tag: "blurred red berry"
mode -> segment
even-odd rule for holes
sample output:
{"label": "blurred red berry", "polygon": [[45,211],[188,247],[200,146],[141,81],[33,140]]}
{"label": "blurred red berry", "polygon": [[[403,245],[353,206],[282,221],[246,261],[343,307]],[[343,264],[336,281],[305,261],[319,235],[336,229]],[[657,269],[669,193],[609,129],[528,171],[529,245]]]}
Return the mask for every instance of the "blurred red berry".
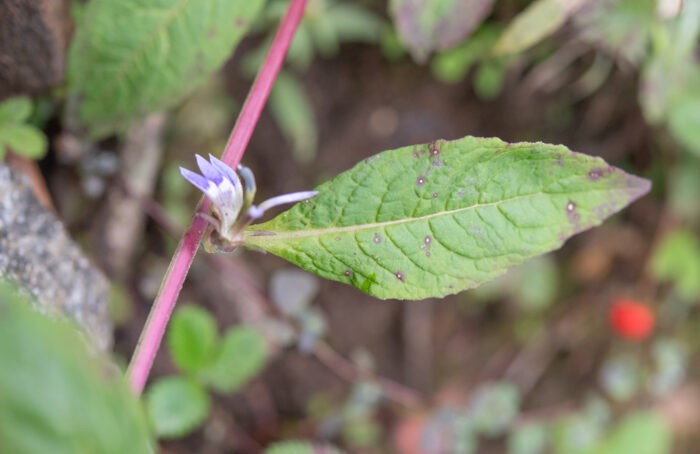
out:
{"label": "blurred red berry", "polygon": [[654,328],[655,320],[654,314],[649,307],[634,300],[621,298],[613,301],[610,311],[610,321],[613,329],[618,335],[631,340],[641,340],[647,337]]}

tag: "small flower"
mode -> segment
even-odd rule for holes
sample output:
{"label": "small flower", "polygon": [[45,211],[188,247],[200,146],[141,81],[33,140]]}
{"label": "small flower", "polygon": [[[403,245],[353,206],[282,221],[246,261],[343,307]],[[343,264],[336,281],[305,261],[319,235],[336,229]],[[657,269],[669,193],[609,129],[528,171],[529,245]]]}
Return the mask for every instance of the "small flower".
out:
{"label": "small flower", "polygon": [[199,189],[211,200],[215,216],[219,223],[216,227],[224,237],[231,230],[238,218],[244,202],[243,188],[239,177],[233,169],[212,155],[209,162],[200,155],[194,155],[202,175],[181,167],[180,171],[182,176]]}
{"label": "small flower", "polygon": [[238,165],[238,174],[228,165],[210,154],[209,162],[199,155],[194,155],[202,175],[184,168],[180,168],[181,175],[188,181],[203,192],[212,201],[212,209],[214,216],[207,218],[216,228],[222,238],[232,243],[236,243],[241,232],[252,220],[260,218],[266,210],[278,205],[297,202],[307,199],[316,195],[318,191],[305,191],[286,194],[274,197],[263,202],[258,206],[252,204],[256,190],[254,175],[246,166]]}
{"label": "small flower", "polygon": [[649,307],[631,299],[619,298],[614,300],[610,310],[610,322],[615,332],[621,336],[630,340],[641,340],[645,338],[652,332],[655,322],[655,318],[654,314]]}

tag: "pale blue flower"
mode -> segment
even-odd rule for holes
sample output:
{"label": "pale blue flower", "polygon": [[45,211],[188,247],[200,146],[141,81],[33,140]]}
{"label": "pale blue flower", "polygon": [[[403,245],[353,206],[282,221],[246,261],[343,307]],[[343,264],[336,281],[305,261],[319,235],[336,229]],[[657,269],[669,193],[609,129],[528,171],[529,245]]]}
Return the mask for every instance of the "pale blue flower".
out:
{"label": "pale blue flower", "polygon": [[252,204],[256,189],[253,173],[246,167],[239,165],[237,173],[229,166],[211,154],[209,162],[199,155],[194,155],[202,175],[181,167],[180,171],[183,177],[200,190],[211,200],[214,217],[206,217],[216,227],[222,238],[232,242],[238,241],[237,237],[252,220],[260,218],[266,210],[279,205],[301,201],[317,195],[317,191],[305,191],[286,194],[274,197],[263,202],[258,206]]}

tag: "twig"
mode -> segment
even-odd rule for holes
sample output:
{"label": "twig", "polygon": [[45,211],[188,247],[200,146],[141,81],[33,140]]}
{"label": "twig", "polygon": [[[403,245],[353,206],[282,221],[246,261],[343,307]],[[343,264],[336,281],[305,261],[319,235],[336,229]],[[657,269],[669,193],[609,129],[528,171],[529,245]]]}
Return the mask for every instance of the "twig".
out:
{"label": "twig", "polygon": [[417,391],[387,378],[365,373],[359,370],[350,362],[324,342],[318,342],[313,353],[318,360],[343,380],[351,382],[363,377],[374,379],[380,386],[386,394],[388,398],[407,407],[415,407],[421,404],[424,399]]}
{"label": "twig", "polygon": [[[160,288],[132,358],[127,374],[132,390],[137,395],[141,393],[147,379],[176,301],[207,226],[206,221],[203,217],[195,215],[189,228],[179,243]],[[285,15],[233,129],[222,158],[224,162],[234,167],[240,162],[273,84],[283,62],[304,10],[306,0],[292,0]],[[203,196],[197,207],[197,213],[207,214],[211,202]]]}

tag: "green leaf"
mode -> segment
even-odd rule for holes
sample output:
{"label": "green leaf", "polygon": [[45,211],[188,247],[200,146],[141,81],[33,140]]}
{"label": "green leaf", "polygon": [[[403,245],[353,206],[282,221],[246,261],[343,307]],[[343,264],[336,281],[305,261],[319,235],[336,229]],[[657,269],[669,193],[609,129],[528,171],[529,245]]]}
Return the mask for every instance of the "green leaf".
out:
{"label": "green leaf", "polygon": [[598,448],[592,451],[591,454],[667,454],[671,452],[672,442],[671,432],[667,423],[660,414],[652,411],[640,411],[628,415],[620,422]]}
{"label": "green leaf", "polygon": [[414,59],[420,62],[424,61],[433,50],[444,50],[456,45],[470,35],[490,13],[493,5],[493,0],[390,0],[390,9],[398,34],[402,41],[411,52]]}
{"label": "green leaf", "polygon": [[644,370],[639,363],[637,356],[629,354],[618,354],[607,359],[603,365],[599,373],[599,377],[600,385],[612,399],[621,402],[631,399],[638,391],[644,376]]}
{"label": "green leaf", "polygon": [[553,432],[552,439],[552,452],[556,454],[593,454],[592,450],[598,446],[606,428],[598,421],[589,415],[581,413],[573,413],[565,416],[556,421]]}
{"label": "green leaf", "polygon": [[185,436],[201,425],[208,415],[210,404],[210,399],[208,394],[202,386],[193,380],[183,377],[166,377],[158,380],[150,386],[145,397],[150,416],[158,436],[162,438],[175,438]]}
{"label": "green leaf", "polygon": [[93,0],[87,6],[70,50],[68,71],[69,91],[73,98],[80,101],[79,118],[95,136],[105,135],[125,127],[136,117],[171,106],[179,101],[191,90],[200,84],[227,59],[263,6],[265,0]]}
{"label": "green leaf", "polygon": [[172,358],[176,365],[183,370],[192,372],[196,371],[213,360],[217,339],[217,324],[208,311],[200,307],[191,305],[186,305],[180,307],[175,313],[169,325],[168,334],[168,344]]}
{"label": "green leaf", "polygon": [[650,186],[648,181],[607,165],[603,160],[570,151],[566,147],[535,143],[506,143],[496,138],[465,138],[453,141],[439,141],[387,151],[369,158],[317,188],[319,194],[312,199],[298,204],[269,222],[248,227],[244,240],[246,245],[271,252],[325,278],[347,283],[379,298],[417,299],[442,296],[477,286],[494,278],[528,258],[559,248],[568,237],[596,225],[648,191]]}
{"label": "green leaf", "polygon": [[285,138],[292,143],[294,156],[299,162],[308,163],[316,157],[318,134],[314,112],[303,85],[290,73],[282,71],[276,80],[270,95],[269,104],[272,113]]}
{"label": "green leaf", "polygon": [[323,18],[331,24],[335,31],[340,42],[358,42],[375,43],[379,41],[384,23],[382,19],[369,9],[353,3],[345,2],[332,4],[324,14]]}
{"label": "green leaf", "polygon": [[506,382],[497,382],[481,386],[474,395],[469,404],[469,410],[473,417],[474,428],[479,432],[491,437],[502,435],[517,416],[519,411],[521,398],[518,390],[513,384]]}
{"label": "green leaf", "polygon": [[15,153],[33,159],[39,159],[43,157],[47,151],[48,145],[46,137],[43,132],[30,125],[20,124],[6,124],[0,126],[0,146],[3,154],[10,149]]}
{"label": "green leaf", "polygon": [[214,360],[199,372],[198,377],[217,391],[222,392],[235,392],[261,371],[265,364],[267,357],[267,352],[265,341],[260,332],[253,328],[245,326],[233,328],[226,332],[220,344],[218,351]]}
{"label": "green leaf", "polygon": [[8,99],[0,103],[0,123],[13,122],[24,122],[30,115],[32,111],[32,102],[28,97],[20,96]]}
{"label": "green leaf", "polygon": [[339,454],[340,452],[337,448],[330,446],[319,447],[314,445],[309,442],[290,440],[288,441],[284,441],[272,444],[265,449],[265,454],[312,454],[316,452],[327,454]]}
{"label": "green leaf", "polygon": [[473,84],[475,92],[479,98],[486,101],[496,99],[501,92],[503,81],[505,74],[505,65],[501,62],[490,60],[480,64],[475,74]]}
{"label": "green leaf", "polygon": [[689,90],[685,91],[683,96],[672,105],[669,110],[668,124],[669,128],[675,139],[696,155],[700,155],[700,82],[697,89],[693,91]]}
{"label": "green leaf", "polygon": [[549,436],[548,429],[543,423],[531,422],[520,426],[512,432],[508,438],[508,454],[545,454]]}
{"label": "green leaf", "polygon": [[499,55],[515,54],[525,50],[552,34],[565,23],[568,18],[585,0],[537,0],[532,3],[510,23],[493,49],[494,54]]}
{"label": "green leaf", "polygon": [[298,441],[282,441],[274,444],[270,446],[265,450],[265,454],[313,454],[314,450],[312,444],[308,442]]}
{"label": "green leaf", "polygon": [[667,233],[656,248],[649,264],[651,273],[659,280],[671,280],[678,295],[687,300],[692,301],[700,297],[700,243],[695,235],[690,231],[681,229]]}
{"label": "green leaf", "polygon": [[16,297],[5,283],[0,288],[0,452],[18,454],[50,453],[55,454],[96,453],[154,453],[145,414],[120,373],[93,350],[88,352],[85,340],[70,323],[49,319],[30,308],[30,303]]}
{"label": "green leaf", "polygon": [[482,58],[489,56],[490,49],[494,44],[500,33],[500,28],[498,27],[485,24],[476,31],[471,37],[461,44],[441,53],[437,54],[431,62],[431,71],[438,80],[448,83],[455,83],[461,81],[466,75],[472,65]]}

